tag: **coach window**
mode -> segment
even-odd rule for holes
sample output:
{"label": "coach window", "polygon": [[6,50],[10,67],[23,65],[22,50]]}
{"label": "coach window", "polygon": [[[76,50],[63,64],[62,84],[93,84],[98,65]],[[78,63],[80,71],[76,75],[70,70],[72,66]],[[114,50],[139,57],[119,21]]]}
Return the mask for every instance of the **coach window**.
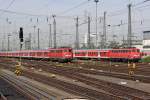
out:
{"label": "coach window", "polygon": [[45,57],[47,54],[47,52],[44,52]]}
{"label": "coach window", "polygon": [[106,53],[106,52],[104,52],[103,54],[105,57]]}
{"label": "coach window", "polygon": [[124,53],[126,53],[124,49],[123,52]]}
{"label": "coach window", "polygon": [[135,50],[132,50],[132,52],[135,52]]}
{"label": "coach window", "polygon": [[124,53],[124,50],[122,50],[122,53]]}
{"label": "coach window", "polygon": [[67,52],[67,50],[64,50],[64,52]]}

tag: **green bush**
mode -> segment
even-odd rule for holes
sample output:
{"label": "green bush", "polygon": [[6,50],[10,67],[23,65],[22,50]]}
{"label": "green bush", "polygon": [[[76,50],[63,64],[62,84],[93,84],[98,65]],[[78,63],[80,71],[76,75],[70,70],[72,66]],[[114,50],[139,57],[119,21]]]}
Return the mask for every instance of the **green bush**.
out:
{"label": "green bush", "polygon": [[150,56],[144,58],[140,61],[145,62],[150,62]]}

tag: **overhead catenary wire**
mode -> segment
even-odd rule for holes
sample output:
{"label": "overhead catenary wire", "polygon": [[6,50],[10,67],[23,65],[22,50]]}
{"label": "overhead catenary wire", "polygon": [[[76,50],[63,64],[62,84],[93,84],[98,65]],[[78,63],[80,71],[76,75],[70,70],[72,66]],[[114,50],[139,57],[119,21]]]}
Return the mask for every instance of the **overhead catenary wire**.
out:
{"label": "overhead catenary wire", "polygon": [[150,4],[146,5],[137,7],[135,7],[135,9],[139,9],[147,7],[150,7]]}
{"label": "overhead catenary wire", "polygon": [[138,6],[150,1],[150,0],[145,0],[136,4],[132,5],[132,7]]}
{"label": "overhead catenary wire", "polygon": [[[43,17],[47,16],[51,16],[49,15],[48,15],[44,14],[46,15],[42,14],[44,15],[40,14],[33,14],[21,12],[19,12],[7,10],[15,1],[16,0],[12,0],[11,2],[6,9],[0,9],[1,12],[11,13],[12,14],[21,15],[34,16],[39,16],[37,17],[45,16]],[[71,8],[66,10],[59,14],[64,14],[69,12],[85,4],[91,0],[87,0]],[[107,15],[108,16],[115,16],[123,14],[126,8],[123,9],[119,10],[118,10],[114,12],[110,12],[112,13]],[[145,0],[142,2],[138,3],[132,6],[135,6],[140,5],[146,2],[150,1],[150,0]],[[57,17],[59,17],[66,18],[64,17],[70,18],[68,17],[73,18],[73,16],[61,16],[57,15]],[[147,6],[149,6],[148,4]],[[144,7],[143,5],[142,7]]]}
{"label": "overhead catenary wire", "polygon": [[79,4],[75,6],[64,11],[57,14],[55,15],[62,15],[67,13],[79,7],[80,7],[85,4],[89,2],[91,0],[84,0],[86,1],[82,2]]}
{"label": "overhead catenary wire", "polygon": [[12,6],[15,1],[16,0],[12,0],[8,6],[5,8],[8,9]]}
{"label": "overhead catenary wire", "polygon": [[[16,0],[12,0],[10,3],[5,9],[9,9],[13,4],[15,1]],[[0,13],[0,17],[3,13],[6,13],[4,11]]]}
{"label": "overhead catenary wire", "polygon": [[[3,12],[16,15],[22,15],[26,16],[39,17],[46,17],[46,19],[49,15],[51,19],[52,16],[47,14],[34,14],[22,12],[18,12],[4,9],[0,9],[0,12]],[[56,17],[63,18],[74,18],[74,16],[59,16],[59,15]]]}
{"label": "overhead catenary wire", "polygon": [[[122,15],[126,13],[127,13],[127,12],[126,8],[124,8],[113,12],[109,12],[111,13],[106,16],[112,16],[110,17],[115,16]],[[145,4],[145,3],[150,1],[150,0],[144,0],[144,1],[137,3],[133,5],[132,6],[132,7],[137,9],[142,8],[149,6],[150,6],[150,5],[141,6],[139,5]],[[138,7],[139,6],[141,7]]]}
{"label": "overhead catenary wire", "polygon": [[35,16],[46,16],[48,15],[35,14],[26,13],[22,12],[18,12],[9,10],[4,9],[0,9],[1,12],[10,13],[11,14],[22,15]]}

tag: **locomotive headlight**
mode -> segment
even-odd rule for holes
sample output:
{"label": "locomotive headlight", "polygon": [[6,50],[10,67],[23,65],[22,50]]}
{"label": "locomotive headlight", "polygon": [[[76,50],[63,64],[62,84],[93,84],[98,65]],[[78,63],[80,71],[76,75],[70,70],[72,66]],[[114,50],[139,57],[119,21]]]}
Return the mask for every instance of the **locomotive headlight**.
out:
{"label": "locomotive headlight", "polygon": [[70,57],[72,55],[65,55],[66,57]]}

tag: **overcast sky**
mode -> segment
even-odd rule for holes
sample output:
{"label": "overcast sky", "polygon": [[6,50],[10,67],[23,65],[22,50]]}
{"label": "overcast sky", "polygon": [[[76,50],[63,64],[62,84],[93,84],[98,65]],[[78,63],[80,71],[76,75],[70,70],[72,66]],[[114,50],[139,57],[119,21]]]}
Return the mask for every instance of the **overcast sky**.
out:
{"label": "overcast sky", "polygon": [[[1,39],[0,43],[0,47],[2,47],[2,40],[5,44],[5,47],[7,47],[7,36],[9,32],[13,35],[10,37],[11,43],[12,45],[18,43],[16,37],[17,39],[17,34],[14,33],[19,31],[19,27],[23,27],[25,32],[24,32],[26,39],[28,36],[30,32],[32,34],[32,38],[36,43],[37,41],[37,35],[35,35],[37,32],[37,28],[40,28],[40,39],[41,47],[44,48],[48,47],[48,35],[49,29],[48,24],[51,23],[52,25],[53,19],[50,17],[55,14],[56,15],[57,27],[57,42],[59,46],[62,45],[70,45],[74,44],[75,36],[75,17],[79,16],[79,23],[81,23],[85,22],[87,15],[90,15],[93,21],[92,20],[91,27],[91,32],[95,34],[95,4],[94,0],[39,0],[0,0],[0,35],[3,39]],[[137,5],[132,7],[132,21],[133,31],[134,35],[138,36],[139,40],[142,36],[142,31],[146,30],[150,30],[150,10],[149,12],[150,5],[150,1],[144,3],[142,2],[146,0],[99,0],[98,7],[98,33],[102,33],[102,24],[101,20],[100,20],[105,10],[107,13],[106,21],[108,26],[109,25],[114,26],[120,24],[122,19],[123,24],[125,24],[118,27],[108,27],[107,30],[107,35],[109,40],[113,39],[111,38],[113,34],[118,35],[119,38],[117,39],[121,40],[124,35],[126,38],[127,32],[127,25],[128,11],[127,6],[130,2],[133,5]],[[80,39],[80,43],[82,44],[84,40],[84,37],[87,32],[87,24],[86,24],[79,27]],[[13,11],[10,13],[2,11],[3,10]],[[36,26],[35,33],[34,32],[34,27],[33,29],[34,24]],[[13,12],[18,13],[16,14],[12,13]],[[28,14],[36,15],[32,16]],[[47,18],[49,19],[47,23]],[[16,47],[12,47],[13,49]],[[37,21],[38,18],[38,23]]]}

